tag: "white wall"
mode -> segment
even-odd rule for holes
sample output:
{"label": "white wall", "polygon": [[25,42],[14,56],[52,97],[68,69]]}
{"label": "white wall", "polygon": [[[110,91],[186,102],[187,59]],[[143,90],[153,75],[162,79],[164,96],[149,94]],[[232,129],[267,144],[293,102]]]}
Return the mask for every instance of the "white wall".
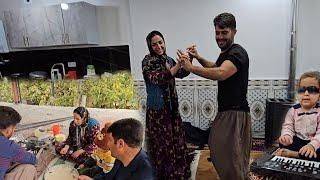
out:
{"label": "white wall", "polygon": [[320,0],[310,0],[304,1],[298,0],[298,7],[297,40],[297,69],[296,73],[298,78],[303,72],[311,70],[315,70],[320,71],[320,55],[319,51],[320,33],[319,29],[320,29]]}
{"label": "white wall", "polygon": [[[131,32],[129,24],[129,7],[128,0],[81,0],[92,4],[98,6],[97,11],[98,27],[100,39],[100,45],[104,46],[105,45],[113,46],[114,45],[129,45],[130,32]],[[63,3],[79,2],[80,0],[30,0],[30,3],[26,3],[25,0],[0,0],[0,20],[4,21],[3,12],[6,10],[21,8],[25,7],[44,6],[53,5]]]}
{"label": "white wall", "polygon": [[[131,0],[130,5],[133,40],[131,46],[131,65],[134,75],[137,79],[141,79],[141,61],[148,52],[145,38],[148,33],[153,30],[158,30],[164,34],[167,47],[167,54],[174,57],[178,48],[184,48],[193,43],[197,44],[199,52],[204,56],[214,60],[217,58],[219,51],[214,38],[214,28],[212,22],[214,17],[221,12],[232,12],[236,17],[238,30],[235,41],[245,47],[250,57],[250,79],[287,79],[289,67],[289,56],[290,32],[291,0],[258,0],[223,0],[203,0],[199,1],[189,0]],[[189,78],[197,78],[194,76],[189,76]]]}
{"label": "white wall", "polygon": [[99,40],[102,46],[103,45],[116,44],[121,42],[120,35],[120,26],[119,21],[120,23],[119,14],[119,7],[109,6],[98,6],[97,9],[97,18],[98,26]]}

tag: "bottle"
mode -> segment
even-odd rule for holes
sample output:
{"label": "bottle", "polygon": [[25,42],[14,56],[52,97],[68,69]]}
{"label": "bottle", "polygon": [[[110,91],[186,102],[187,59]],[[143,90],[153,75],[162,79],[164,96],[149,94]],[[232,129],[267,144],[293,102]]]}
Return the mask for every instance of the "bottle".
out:
{"label": "bottle", "polygon": [[90,76],[96,75],[95,70],[95,69],[94,65],[87,65],[87,75]]}

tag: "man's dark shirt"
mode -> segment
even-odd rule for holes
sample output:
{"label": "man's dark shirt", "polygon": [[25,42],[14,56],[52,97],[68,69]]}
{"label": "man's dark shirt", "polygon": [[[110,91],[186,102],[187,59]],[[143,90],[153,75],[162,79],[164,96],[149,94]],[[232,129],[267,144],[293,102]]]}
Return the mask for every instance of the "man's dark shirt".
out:
{"label": "man's dark shirt", "polygon": [[218,81],[218,112],[229,110],[238,110],[242,111],[249,112],[249,108],[247,100],[247,89],[248,85],[249,67],[249,58],[247,53],[244,48],[237,44],[233,44],[226,52],[221,53],[216,62],[216,66],[220,67],[225,60],[229,60],[236,66],[237,70],[235,74],[223,81]]}
{"label": "man's dark shirt", "polygon": [[140,151],[127,167],[123,167],[123,163],[119,160],[117,158],[112,169],[110,172],[102,175],[95,176],[93,180],[152,180],[154,179],[153,172],[149,157],[148,156],[145,152],[145,151],[141,149]]}

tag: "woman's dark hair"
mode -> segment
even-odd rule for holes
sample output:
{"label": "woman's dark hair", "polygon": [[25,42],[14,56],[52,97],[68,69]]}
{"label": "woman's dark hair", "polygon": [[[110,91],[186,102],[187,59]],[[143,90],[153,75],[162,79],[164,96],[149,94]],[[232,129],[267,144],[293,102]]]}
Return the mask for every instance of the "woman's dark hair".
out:
{"label": "woman's dark hair", "polygon": [[89,113],[88,110],[84,107],[76,107],[78,108],[74,109],[73,113],[74,113],[78,114],[81,118],[85,120],[86,123],[89,117]]}
{"label": "woman's dark hair", "polygon": [[236,29],[236,21],[234,15],[230,13],[222,13],[218,15],[214,18],[214,24],[215,28],[217,25],[218,27],[224,29],[222,28],[227,28]]}
{"label": "woman's dark hair", "polygon": [[107,133],[112,133],[112,137],[114,138],[115,142],[116,143],[119,139],[123,139],[126,144],[130,147],[133,148],[140,147],[142,146],[143,138],[144,131],[141,122],[132,118],[125,118],[127,119],[122,119],[115,122],[108,128]]}
{"label": "woman's dark hair", "polygon": [[146,40],[149,51],[151,55],[155,55],[157,54],[153,51],[151,43],[151,39],[155,36],[158,35],[162,38],[164,43],[165,43],[165,41],[163,35],[158,31],[155,30],[151,32],[147,35]]}
{"label": "woman's dark hair", "polygon": [[11,107],[5,106],[0,106],[0,129],[5,129],[9,127],[10,126],[14,126],[18,124],[21,120],[21,116],[20,115],[16,110]]}

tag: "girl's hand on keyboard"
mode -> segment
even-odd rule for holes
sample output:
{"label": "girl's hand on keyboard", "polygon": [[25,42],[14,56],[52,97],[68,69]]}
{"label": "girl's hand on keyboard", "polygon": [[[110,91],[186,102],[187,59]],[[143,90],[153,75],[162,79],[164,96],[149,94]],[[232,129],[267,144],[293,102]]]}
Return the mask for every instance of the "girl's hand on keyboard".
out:
{"label": "girl's hand on keyboard", "polygon": [[316,158],[317,156],[316,151],[315,153],[315,148],[310,144],[308,144],[304,146],[299,150],[299,154],[305,156],[305,157],[314,158],[312,157]]}

